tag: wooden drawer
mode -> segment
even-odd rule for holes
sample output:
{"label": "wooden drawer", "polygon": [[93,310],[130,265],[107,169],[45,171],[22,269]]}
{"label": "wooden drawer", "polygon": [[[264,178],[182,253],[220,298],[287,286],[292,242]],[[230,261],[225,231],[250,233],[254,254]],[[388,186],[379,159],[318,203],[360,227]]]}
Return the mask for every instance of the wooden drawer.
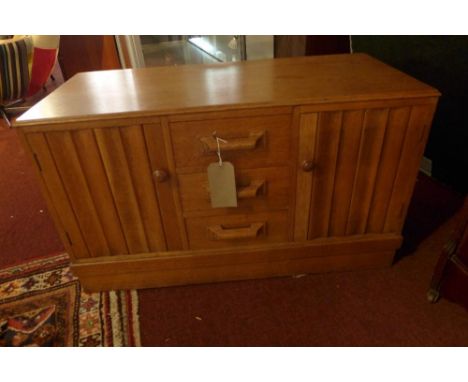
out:
{"label": "wooden drawer", "polygon": [[199,217],[186,219],[186,224],[190,249],[199,249],[229,247],[238,247],[242,246],[260,244],[268,242],[281,242],[288,241],[288,216],[287,211],[277,211],[277,212],[223,216]]}
{"label": "wooden drawer", "polygon": [[284,209],[288,207],[291,194],[290,190],[291,172],[289,167],[271,167],[273,168],[250,169],[242,169],[236,170],[236,182],[238,193],[238,207],[228,208],[211,208],[207,172],[191,174],[182,174],[178,176],[179,189],[184,213],[203,213],[212,215],[255,212],[276,209]]}
{"label": "wooden drawer", "polygon": [[220,143],[223,160],[230,161],[238,168],[245,168],[279,166],[289,163],[291,150],[291,131],[290,126],[291,114],[280,114],[278,115],[265,115],[237,118],[227,118],[174,122],[170,122],[170,127],[176,165],[178,169],[183,168],[190,172],[203,172],[209,164],[218,160],[216,152],[217,145],[212,133],[216,132],[217,136],[227,141],[227,143]]}

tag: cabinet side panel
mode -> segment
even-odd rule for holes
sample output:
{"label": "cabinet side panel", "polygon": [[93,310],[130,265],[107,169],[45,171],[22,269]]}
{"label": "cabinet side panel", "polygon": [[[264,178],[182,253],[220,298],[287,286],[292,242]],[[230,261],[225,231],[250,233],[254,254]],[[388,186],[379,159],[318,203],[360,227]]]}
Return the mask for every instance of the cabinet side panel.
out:
{"label": "cabinet side panel", "polygon": [[85,258],[90,256],[88,249],[83,239],[81,231],[76,219],[75,214],[71,206],[66,192],[64,188],[48,146],[46,139],[42,133],[27,133],[25,138],[34,156],[36,156],[40,164],[41,179],[42,177],[46,190],[51,202],[57,213],[56,215],[68,237],[64,243],[67,248],[72,247],[73,257],[80,258]]}
{"label": "cabinet side panel", "polygon": [[331,207],[329,236],[344,236],[346,232],[346,228],[351,200],[359,150],[364,112],[363,110],[343,111],[343,118],[341,136],[335,175],[335,183],[333,193],[333,202]]}
{"label": "cabinet side panel", "polygon": [[384,232],[400,232],[402,228],[413,190],[419,168],[419,164],[422,156],[429,132],[432,119],[435,108],[435,104],[429,105],[420,105],[412,107],[411,113],[397,172],[393,186],[392,195],[390,199],[385,220],[384,228]]}
{"label": "cabinet side panel", "polygon": [[131,126],[121,128],[122,141],[126,152],[135,190],[139,201],[141,214],[149,247],[153,251],[165,251],[166,247],[157,198],[156,196],[145,143],[141,126]]}
{"label": "cabinet side panel", "polygon": [[45,134],[48,143],[57,168],[76,216],[91,256],[106,256],[111,254],[93,201],[84,175],[82,169],[70,132],[51,132]]}
{"label": "cabinet side panel", "polygon": [[296,196],[295,221],[294,228],[294,241],[300,241],[307,240],[312,187],[313,183],[313,171],[309,172],[304,172],[301,167],[304,160],[314,161],[315,144],[316,140],[317,132],[318,113],[310,113],[301,116],[299,124],[299,145],[298,152]]}
{"label": "cabinet side panel", "polygon": [[128,162],[126,156],[121,137],[120,132],[118,128],[107,128],[105,129],[96,129],[95,134],[98,145],[115,202],[122,227],[129,251],[132,253],[137,253],[148,252],[149,249],[143,224],[136,193],[133,184]]}
{"label": "cabinet side panel", "polygon": [[373,197],[368,220],[366,233],[379,233],[383,231],[388,204],[390,199],[393,185],[398,167],[410,114],[410,107],[390,109],[388,125],[386,129],[383,147],[377,174]]}
{"label": "cabinet side panel", "polygon": [[88,183],[89,189],[106,237],[111,255],[127,254],[128,250],[123,232],[118,215],[114,200],[105,171],[95,137],[92,129],[81,130],[76,130],[71,132],[84,174]]}
{"label": "cabinet side panel", "polygon": [[365,114],[357,170],[354,183],[346,234],[361,234],[365,233],[375,183],[380,156],[388,118],[389,109],[368,109]]}
{"label": "cabinet side panel", "polygon": [[339,148],[342,123],[342,112],[338,111],[336,112],[323,112],[319,114],[318,129],[315,153],[314,168],[314,181],[312,189],[309,223],[308,239],[328,236],[331,206],[332,204],[336,166]]}

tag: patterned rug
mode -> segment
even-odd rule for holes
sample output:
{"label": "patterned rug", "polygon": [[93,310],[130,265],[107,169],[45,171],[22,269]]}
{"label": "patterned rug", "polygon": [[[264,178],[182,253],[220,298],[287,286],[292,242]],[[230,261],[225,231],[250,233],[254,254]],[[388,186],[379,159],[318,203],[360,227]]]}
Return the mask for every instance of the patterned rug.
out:
{"label": "patterned rug", "polygon": [[69,266],[69,258],[66,253],[0,270],[0,346],[141,346],[139,330],[137,291],[115,291],[95,293],[86,293],[81,289],[79,281],[71,273]]}

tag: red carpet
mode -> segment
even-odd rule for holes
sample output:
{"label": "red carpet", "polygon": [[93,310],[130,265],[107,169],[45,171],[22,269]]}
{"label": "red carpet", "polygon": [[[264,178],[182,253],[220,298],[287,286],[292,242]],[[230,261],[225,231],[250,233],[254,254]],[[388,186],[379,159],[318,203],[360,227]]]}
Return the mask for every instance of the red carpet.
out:
{"label": "red carpet", "polygon": [[[306,276],[299,278],[284,278],[145,290],[140,292],[141,337],[143,345],[161,346],[194,345],[240,345],[290,345],[316,346],[329,345],[414,345],[419,346],[436,345],[443,346],[468,346],[468,313],[463,308],[443,300],[433,305],[426,302],[425,294],[440,250],[457,222],[450,218],[461,204],[461,197],[447,188],[424,176],[419,177],[405,229],[406,241],[399,255],[400,260],[391,268],[380,270]],[[31,165],[20,146],[15,131],[0,128],[0,267],[63,250],[49,216]]]}
{"label": "red carpet", "polygon": [[43,256],[64,250],[47,210],[45,202],[40,191],[38,180],[29,159],[21,146],[15,130],[9,130],[0,125],[0,267],[37,257]]}
{"label": "red carpet", "polygon": [[141,291],[140,311],[143,345],[172,345],[267,346],[271,345],[300,346],[468,346],[468,311],[444,300],[432,305],[427,302],[425,296],[440,249],[454,224],[451,220],[420,245],[416,253],[403,259],[389,269],[307,276],[300,278],[284,278],[149,290]]}

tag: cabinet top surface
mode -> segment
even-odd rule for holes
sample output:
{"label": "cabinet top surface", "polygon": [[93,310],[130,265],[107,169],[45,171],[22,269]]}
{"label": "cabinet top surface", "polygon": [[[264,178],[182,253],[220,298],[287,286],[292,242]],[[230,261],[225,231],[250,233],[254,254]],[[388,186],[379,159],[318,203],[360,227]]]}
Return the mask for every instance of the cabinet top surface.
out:
{"label": "cabinet top surface", "polygon": [[365,54],[347,54],[341,55],[300,57],[206,65],[193,65],[87,72],[77,74],[20,117],[14,125],[18,126],[96,120],[113,117],[123,117],[161,115],[185,112],[211,111],[258,107],[317,104],[339,102],[438,96],[439,92],[433,88]]}

